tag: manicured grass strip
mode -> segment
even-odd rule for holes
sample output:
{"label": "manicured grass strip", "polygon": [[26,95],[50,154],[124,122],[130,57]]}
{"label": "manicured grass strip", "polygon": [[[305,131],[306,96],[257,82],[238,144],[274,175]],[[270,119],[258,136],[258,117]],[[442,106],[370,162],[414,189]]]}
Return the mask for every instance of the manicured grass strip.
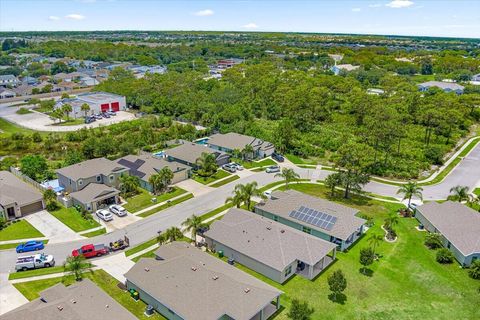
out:
{"label": "manicured grass strip", "polygon": [[[262,187],[259,190],[262,192],[266,191],[275,187],[279,185],[281,185],[285,184],[285,180],[283,180],[279,181],[273,182]],[[296,182],[306,181],[310,181],[310,179],[297,179],[296,181],[292,182],[289,183],[292,184],[296,184]]]}
{"label": "manicured grass strip", "polygon": [[315,165],[317,164],[316,161],[309,159],[304,159],[292,154],[286,154],[285,157],[290,161],[295,164],[300,165]]}
{"label": "manicured grass strip", "polygon": [[19,279],[32,277],[37,276],[64,272],[64,267],[62,266],[54,266],[56,267],[43,268],[25,271],[16,272],[12,273],[9,274],[9,280]]}
{"label": "manicured grass strip", "polygon": [[50,211],[50,215],[51,214],[75,232],[79,232],[101,226],[98,222],[94,220],[96,218],[92,216],[92,219],[84,219],[81,215],[76,209],[72,207],[70,208],[66,208],[62,206],[60,209],[54,211]]}
{"label": "manicured grass strip", "polygon": [[234,206],[230,203],[228,203],[209,212],[201,216],[202,221],[204,221],[226,210]]}
{"label": "manicured grass strip", "polygon": [[[96,270],[96,271],[84,273],[84,277],[89,279],[95,283],[99,287],[139,319],[143,320],[152,319],[166,319],[157,313],[149,317],[144,314],[146,304],[140,300],[136,302],[131,298],[129,293],[121,289],[117,286],[119,282],[103,270]],[[50,287],[59,283],[62,283],[67,286],[75,283],[74,276],[66,276],[55,278],[26,282],[13,284],[28,300],[32,300],[38,298],[40,292]]]}
{"label": "manicured grass strip", "polygon": [[236,180],[240,178],[238,175],[234,175],[232,176],[231,176],[214,184],[213,184],[209,186],[212,187],[216,188],[224,185]]}
{"label": "manicured grass strip", "polygon": [[[173,187],[168,193],[161,194],[156,196],[151,194],[147,191],[143,189],[139,189],[140,193],[132,197],[126,199],[127,203],[123,205],[126,210],[132,213],[134,213],[143,209],[151,206],[156,203],[160,203],[187,192],[186,190],[177,187]],[[156,198],[156,202],[152,202],[152,198]]]}
{"label": "manicured grass strip", "polygon": [[21,115],[33,113],[33,112],[26,108],[20,107],[22,108],[20,108],[15,112],[20,115]]}
{"label": "manicured grass strip", "polygon": [[478,196],[480,196],[480,188],[477,188],[473,190],[473,193]]}
{"label": "manicured grass strip", "polygon": [[[6,250],[10,249],[15,248],[21,243],[12,243],[8,244],[4,244],[0,245],[0,250]],[[42,242],[45,244],[49,243],[48,242],[48,240],[43,240]]]}
{"label": "manicured grass strip", "polygon": [[103,229],[100,229],[87,233],[82,234],[82,236],[89,238],[101,235],[106,233],[106,228],[101,228]]}
{"label": "manicured grass strip", "polygon": [[0,241],[5,241],[12,240],[21,239],[40,238],[45,236],[27,221],[22,219],[14,223],[11,223],[6,227],[0,231]]}
{"label": "manicured grass strip", "polygon": [[143,254],[132,259],[133,262],[137,263],[140,259],[145,258],[155,258],[155,254],[153,253],[159,248],[155,248],[155,249],[149,251]]}
{"label": "manicured grass strip", "polygon": [[256,172],[260,172],[265,171],[265,168],[254,168],[256,169],[251,169],[251,171]]}
{"label": "manicured grass strip", "polygon": [[127,257],[143,250],[157,243],[158,243],[158,241],[156,237],[152,239],[142,243],[125,251],[125,254]]}
{"label": "manicured grass strip", "polygon": [[219,169],[214,175],[207,177],[203,177],[196,175],[195,174],[192,178],[196,181],[202,184],[206,185],[220,179],[230,176],[231,174],[223,170]]}
{"label": "manicured grass strip", "polygon": [[173,206],[180,203],[190,199],[194,197],[193,194],[190,193],[177,199],[173,200],[169,203],[167,203],[156,208],[138,215],[139,217],[143,217],[144,218],[151,215],[156,213],[160,211]]}

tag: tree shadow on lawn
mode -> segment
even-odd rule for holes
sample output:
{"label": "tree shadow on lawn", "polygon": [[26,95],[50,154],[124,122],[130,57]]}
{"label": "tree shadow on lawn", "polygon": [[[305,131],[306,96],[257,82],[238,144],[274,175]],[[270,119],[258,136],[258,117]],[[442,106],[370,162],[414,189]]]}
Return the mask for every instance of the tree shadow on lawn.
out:
{"label": "tree shadow on lawn", "polygon": [[363,275],[368,277],[372,277],[374,273],[375,272],[371,269],[362,267],[360,269],[359,267],[359,272]]}
{"label": "tree shadow on lawn", "polygon": [[337,294],[335,298],[335,295],[332,293],[328,295],[328,299],[335,303],[337,303],[343,305],[345,304],[347,300],[347,296],[345,294],[341,293]]}
{"label": "tree shadow on lawn", "polygon": [[269,318],[269,320],[273,320],[277,318],[285,309],[285,306],[281,305],[279,309]]}

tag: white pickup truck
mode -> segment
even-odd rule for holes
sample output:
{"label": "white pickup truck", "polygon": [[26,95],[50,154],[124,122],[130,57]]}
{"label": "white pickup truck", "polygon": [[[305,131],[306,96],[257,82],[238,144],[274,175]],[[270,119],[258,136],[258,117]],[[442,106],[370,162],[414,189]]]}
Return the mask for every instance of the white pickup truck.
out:
{"label": "white pickup truck", "polygon": [[18,271],[24,271],[30,269],[34,269],[47,267],[51,267],[55,265],[55,261],[53,255],[47,255],[43,253],[27,256],[18,257],[16,262],[15,269]]}

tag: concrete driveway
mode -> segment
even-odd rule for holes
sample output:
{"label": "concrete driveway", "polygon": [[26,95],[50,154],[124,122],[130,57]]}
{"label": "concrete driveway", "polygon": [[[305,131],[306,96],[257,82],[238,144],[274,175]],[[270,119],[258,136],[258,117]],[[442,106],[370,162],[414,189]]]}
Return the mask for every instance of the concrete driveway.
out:
{"label": "concrete driveway", "polygon": [[126,279],[123,275],[126,273],[133,267],[135,263],[131,260],[125,256],[125,255],[122,251],[121,253],[113,255],[108,256],[100,259],[95,260],[94,264],[108,273],[122,283],[125,283]]}
{"label": "concrete driveway", "polygon": [[25,220],[26,220],[42,233],[43,233],[45,237],[49,239],[49,243],[55,243],[66,242],[83,239],[85,238],[79,235],[53,216],[46,210],[43,210],[38,212],[25,216]]}
{"label": "concrete driveway", "polygon": [[108,222],[106,222],[102,220],[97,217],[95,217],[98,222],[102,225],[106,227],[107,232],[111,232],[115,230],[122,229],[131,224],[137,221],[143,219],[130,213],[127,214],[129,215],[122,217],[120,217],[114,214],[113,216],[113,220]]}
{"label": "concrete driveway", "polygon": [[[86,124],[67,126],[52,125],[55,123],[48,115],[32,110],[32,113],[20,115],[15,112],[21,107],[2,107],[0,111],[0,117],[5,119],[22,127],[34,130],[43,131],[59,132],[76,131],[85,128],[93,128],[101,126],[107,126],[112,124],[135,119],[135,116],[131,113],[123,111],[117,112],[117,115],[107,119],[98,120],[90,124]],[[30,106],[31,109],[34,106]]]}

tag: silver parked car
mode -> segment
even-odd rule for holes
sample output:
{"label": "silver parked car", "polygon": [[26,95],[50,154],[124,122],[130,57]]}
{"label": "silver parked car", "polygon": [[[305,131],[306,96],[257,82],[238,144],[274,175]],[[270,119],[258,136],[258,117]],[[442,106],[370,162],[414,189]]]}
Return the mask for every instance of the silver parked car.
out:
{"label": "silver parked car", "polygon": [[273,173],[280,172],[280,166],[276,165],[272,166],[267,167],[266,172],[269,173]]}
{"label": "silver parked car", "polygon": [[106,222],[111,221],[113,220],[113,216],[112,213],[107,210],[103,209],[99,210],[97,210],[96,213],[97,217],[98,217]]}
{"label": "silver parked car", "polygon": [[120,217],[126,216],[128,212],[127,211],[125,208],[120,205],[116,205],[115,203],[115,205],[111,205],[109,208],[110,211]]}

